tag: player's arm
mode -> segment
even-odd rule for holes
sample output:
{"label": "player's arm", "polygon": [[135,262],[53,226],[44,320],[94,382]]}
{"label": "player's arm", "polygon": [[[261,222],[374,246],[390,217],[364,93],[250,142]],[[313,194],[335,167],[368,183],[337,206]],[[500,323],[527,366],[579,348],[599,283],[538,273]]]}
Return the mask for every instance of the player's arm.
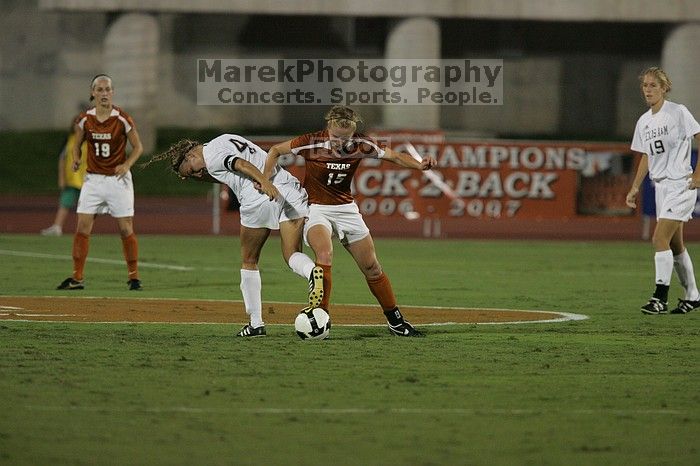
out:
{"label": "player's arm", "polygon": [[237,172],[247,176],[255,182],[255,186],[260,192],[265,194],[272,200],[276,198],[279,194],[277,188],[270,182],[269,178],[264,176],[262,172],[260,172],[258,168],[246,160],[240,158],[236,158],[233,165],[233,169]]}
{"label": "player's arm", "polygon": [[128,157],[125,162],[115,167],[115,174],[118,176],[122,176],[126,174],[142,154],[143,152],[143,146],[136,128],[132,128],[127,135],[128,140],[132,147],[132,149]]}
{"label": "player's arm", "polygon": [[636,200],[640,187],[644,179],[648,172],[648,158],[647,154],[642,153],[640,161],[638,165],[636,174],[631,187],[626,196],[626,203],[628,207],[635,208],[637,207]]}
{"label": "player's arm", "polygon": [[430,169],[436,165],[436,159],[431,156],[425,157],[420,161],[416,160],[410,155],[402,152],[398,152],[386,147],[382,160],[387,160],[401,166],[419,170],[426,170]]}
{"label": "player's arm", "polygon": [[77,172],[79,169],[81,161],[81,147],[83,142],[85,138],[85,132],[78,124],[74,124],[74,144],[72,148],[71,154],[72,160],[72,168],[74,172]]}
{"label": "player's arm", "polygon": [[67,151],[68,147],[66,143],[63,147],[59,155],[58,160],[58,186],[62,191],[65,187],[65,164],[67,155],[72,157],[72,154],[68,154]]}
{"label": "player's arm", "polygon": [[[689,189],[693,189],[700,188],[700,159],[696,164],[695,170],[690,180],[689,185]],[[698,133],[693,136],[700,155],[700,133]]]}
{"label": "player's arm", "polygon": [[286,154],[291,153],[291,145],[292,139],[272,146],[268,152],[263,172],[263,174],[267,180],[272,176],[274,169],[277,164],[278,158],[282,155]]}

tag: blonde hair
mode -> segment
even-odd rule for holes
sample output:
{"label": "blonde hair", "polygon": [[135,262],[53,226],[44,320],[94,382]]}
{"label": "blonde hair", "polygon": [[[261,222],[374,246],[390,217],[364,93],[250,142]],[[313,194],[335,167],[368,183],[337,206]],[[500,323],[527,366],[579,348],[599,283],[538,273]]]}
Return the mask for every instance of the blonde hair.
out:
{"label": "blonde hair", "polygon": [[363,123],[362,117],[354,110],[348,107],[340,105],[335,105],[325,114],[325,121],[340,128],[351,128],[356,129],[358,124]]}
{"label": "blonde hair", "polygon": [[662,88],[664,88],[666,93],[670,93],[672,88],[672,83],[670,79],[667,75],[664,70],[659,67],[649,67],[642,72],[639,76],[640,88],[642,86],[645,76],[651,75],[661,84]]}
{"label": "blonde hair", "polygon": [[141,168],[147,167],[153,163],[165,160],[169,160],[172,171],[179,175],[179,168],[186,156],[192,149],[201,144],[201,143],[195,140],[184,139],[177,142],[164,152],[156,155],[146,162],[141,164]]}
{"label": "blonde hair", "polygon": [[[93,91],[96,85],[97,81],[102,80],[108,80],[110,88],[114,89],[113,88],[112,78],[108,75],[104,74],[98,74],[92,79],[90,89],[91,87],[91,91]],[[91,93],[89,100],[92,102],[94,100],[94,96],[93,97]]]}

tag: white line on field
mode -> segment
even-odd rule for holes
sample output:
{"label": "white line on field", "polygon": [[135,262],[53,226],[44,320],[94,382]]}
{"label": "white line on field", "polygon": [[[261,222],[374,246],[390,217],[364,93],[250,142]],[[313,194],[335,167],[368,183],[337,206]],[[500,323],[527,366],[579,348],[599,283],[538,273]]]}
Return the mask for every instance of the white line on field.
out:
{"label": "white line on field", "polygon": [[563,414],[586,415],[616,415],[620,416],[637,415],[652,415],[687,416],[693,409],[580,409],[564,410],[492,408],[326,408],[252,408],[238,407],[229,409],[215,408],[205,408],[184,406],[162,407],[125,407],[103,406],[59,406],[25,405],[24,409],[38,411],[68,412],[73,411],[98,412],[160,413],[207,414],[216,413],[230,413],[267,414],[273,415],[284,414],[347,415],[385,414],[383,413],[418,415],[498,415],[507,416],[530,415]]}
{"label": "white line on field", "polygon": [[[226,271],[233,270],[237,267],[233,266],[229,268],[219,267],[196,267],[144,262],[139,262],[139,267],[162,269],[181,271],[192,271],[196,269],[212,271]],[[35,258],[61,260],[72,260],[72,256],[21,251],[8,250],[0,249],[0,255]],[[123,266],[125,260],[118,260],[97,258],[92,256],[88,258],[88,262],[98,263]]]}
{"label": "white line on field", "polygon": [[[559,317],[542,320],[531,320],[496,322],[440,322],[419,324],[423,326],[468,325],[499,325],[545,323],[554,323],[570,321],[580,321],[588,319],[588,315],[555,311],[506,309],[502,308],[476,308],[454,307],[409,305],[402,305],[402,308],[430,308],[438,310],[445,309],[467,311],[507,312],[548,314]],[[197,325],[218,324],[215,322],[151,322],[129,321],[92,322],[78,321],[60,321],[44,320],[38,321],[26,319],[2,319],[6,321],[66,323],[101,324],[163,324],[186,325],[197,324]],[[195,303],[200,302],[235,303],[239,304],[243,302],[239,300],[194,299],[143,297],[137,301],[183,301]],[[349,327],[382,327],[387,324],[333,324],[338,326]],[[262,304],[286,304],[299,305],[300,310],[304,305],[300,303],[273,301],[266,301]],[[75,299],[75,296],[58,295],[60,296],[42,296],[42,298],[59,299]],[[377,305],[357,304],[341,304],[345,306],[375,308]],[[102,300],[111,298],[106,297],[84,296],[79,299],[90,300],[98,299]],[[0,301],[3,297],[12,298],[27,298],[27,296],[10,295],[6,296],[0,295]],[[246,323],[241,321],[225,323],[225,325]],[[127,300],[131,298],[113,298],[120,300]],[[0,314],[0,316],[7,316],[11,314]],[[272,325],[287,325],[285,324],[268,324]],[[13,310],[22,308],[9,308]]]}

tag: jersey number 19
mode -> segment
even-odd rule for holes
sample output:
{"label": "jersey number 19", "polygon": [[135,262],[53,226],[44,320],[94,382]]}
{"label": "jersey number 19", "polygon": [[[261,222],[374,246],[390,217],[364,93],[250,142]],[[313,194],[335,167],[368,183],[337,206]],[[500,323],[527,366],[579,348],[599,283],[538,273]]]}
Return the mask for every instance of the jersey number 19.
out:
{"label": "jersey number 19", "polygon": [[652,143],[649,144],[649,148],[650,150],[649,155],[659,155],[664,153],[665,151],[664,145],[662,140],[654,140],[652,145]]}
{"label": "jersey number 19", "polygon": [[99,143],[95,142],[94,144],[95,148],[95,152],[97,157],[109,158],[110,154],[110,145],[107,143]]}

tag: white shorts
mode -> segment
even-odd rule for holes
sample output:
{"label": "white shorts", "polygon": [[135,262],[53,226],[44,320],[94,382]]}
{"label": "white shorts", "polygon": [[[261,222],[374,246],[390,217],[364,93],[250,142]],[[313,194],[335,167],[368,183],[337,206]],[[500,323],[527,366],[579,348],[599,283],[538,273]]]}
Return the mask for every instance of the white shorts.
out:
{"label": "white shorts", "polygon": [[344,245],[350,244],[360,240],[368,236],[370,232],[364,221],[356,203],[352,203],[339,205],[326,205],[312,204],[309,208],[309,216],[304,228],[304,241],[308,245],[307,235],[310,228],[316,225],[322,225],[328,229],[332,235],[335,234]]}
{"label": "white shorts", "polygon": [[691,219],[696,203],[697,193],[696,189],[688,189],[688,179],[674,180],[666,179],[655,183],[655,191],[656,213],[657,219],[668,219],[686,222]]}
{"label": "white shorts", "polygon": [[133,217],[134,213],[134,194],[132,177],[130,171],[122,177],[105,175],[90,173],[86,174],[79,198],[77,208],[77,213],[84,214],[108,214],[116,218],[129,217]]}
{"label": "white shorts", "polygon": [[269,200],[268,195],[260,194],[251,199],[244,199],[240,209],[240,221],[241,225],[249,228],[266,228],[278,231],[280,222],[307,217],[309,212],[308,205],[308,199],[306,191],[297,183],[287,183],[280,185],[275,185],[282,196],[273,201]]}

